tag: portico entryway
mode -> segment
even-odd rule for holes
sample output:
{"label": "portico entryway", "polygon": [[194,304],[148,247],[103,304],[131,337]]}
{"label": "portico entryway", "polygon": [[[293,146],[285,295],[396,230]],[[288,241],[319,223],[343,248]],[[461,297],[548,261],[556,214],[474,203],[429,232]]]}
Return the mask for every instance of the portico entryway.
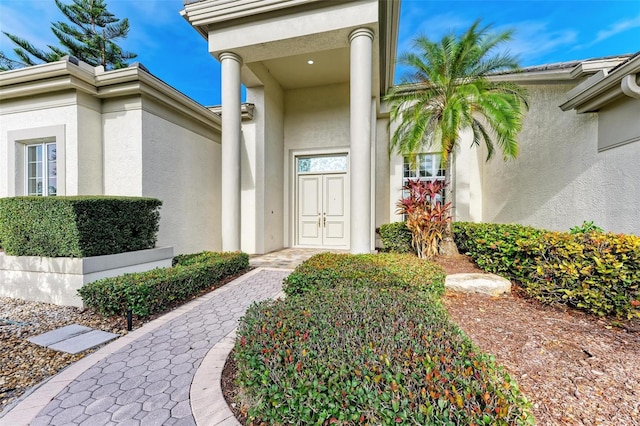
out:
{"label": "portico entryway", "polygon": [[296,157],[296,189],[295,193],[296,217],[296,246],[305,247],[336,248],[349,249],[350,236],[349,209],[349,179],[346,154],[339,154],[309,157]]}

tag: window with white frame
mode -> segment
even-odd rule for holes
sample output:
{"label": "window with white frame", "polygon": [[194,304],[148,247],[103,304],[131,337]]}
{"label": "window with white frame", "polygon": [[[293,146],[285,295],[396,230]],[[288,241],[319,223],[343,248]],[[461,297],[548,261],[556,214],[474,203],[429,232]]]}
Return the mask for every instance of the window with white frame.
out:
{"label": "window with white frame", "polygon": [[55,196],[57,193],[57,153],[55,138],[45,138],[47,139],[24,141],[25,147],[25,177],[26,183],[25,194],[32,196]]}
{"label": "window with white frame", "polygon": [[[445,165],[442,161],[440,153],[422,153],[417,155],[412,162],[410,157],[404,157],[403,162],[403,175],[402,186],[404,187],[409,180],[432,181],[445,181]],[[439,199],[436,201],[442,201],[444,196],[444,190],[439,195]],[[402,190],[402,197],[408,197],[408,191]]]}
{"label": "window with white frame", "polygon": [[403,166],[403,187],[407,182],[409,180],[419,180],[423,181],[440,180],[444,181],[445,177],[445,170],[441,160],[441,155],[436,153],[423,153],[421,154],[417,154],[414,161],[412,162],[410,157],[404,157]]}

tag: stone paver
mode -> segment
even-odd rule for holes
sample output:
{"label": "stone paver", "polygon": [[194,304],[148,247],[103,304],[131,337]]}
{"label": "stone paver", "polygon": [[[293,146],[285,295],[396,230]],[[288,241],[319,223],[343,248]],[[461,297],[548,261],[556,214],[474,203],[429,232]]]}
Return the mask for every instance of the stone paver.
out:
{"label": "stone paver", "polygon": [[332,250],[309,248],[289,248],[261,255],[253,255],[250,259],[250,265],[256,267],[284,268],[293,269],[305,260],[315,254],[328,251],[336,253],[348,253],[348,250],[344,250],[330,249]]}
{"label": "stone paver", "polygon": [[66,352],[72,354],[76,354],[118,338],[119,335],[99,330],[94,330],[90,328],[76,324],[73,324],[26,339],[32,343],[58,351]]}
{"label": "stone paver", "polygon": [[0,419],[0,425],[36,424],[41,425],[63,424],[67,425],[132,424],[159,425],[196,425],[191,409],[190,389],[193,379],[202,360],[213,347],[237,327],[238,320],[252,303],[274,297],[280,293],[282,281],[290,270],[258,269],[174,311],[172,319],[156,327],[108,355],[94,365],[88,365],[85,371],[76,377],[30,419],[25,416],[18,418],[10,412]]}

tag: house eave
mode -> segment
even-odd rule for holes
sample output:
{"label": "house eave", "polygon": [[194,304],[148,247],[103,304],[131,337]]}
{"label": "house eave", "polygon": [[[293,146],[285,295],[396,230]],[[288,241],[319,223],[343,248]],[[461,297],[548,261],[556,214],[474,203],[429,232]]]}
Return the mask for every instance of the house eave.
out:
{"label": "house eave", "polygon": [[142,94],[152,97],[190,117],[207,125],[212,126],[217,130],[221,130],[221,120],[208,109],[152,75],[138,67],[129,67],[96,75],[96,85],[98,89],[98,98],[110,98],[120,96]]}
{"label": "house eave", "polygon": [[395,60],[397,52],[398,31],[399,27],[400,7],[400,1],[380,1],[379,6],[379,27],[380,69],[380,92],[383,96],[393,86],[395,77]]}
{"label": "house eave", "polygon": [[571,69],[561,69],[557,70],[539,71],[529,72],[525,71],[521,72],[494,75],[487,77],[491,81],[508,81],[516,83],[531,84],[560,83],[574,81],[575,79],[571,74]]}
{"label": "house eave", "polygon": [[4,99],[41,93],[41,91],[58,90],[69,88],[85,89],[95,94],[95,89],[91,90],[90,86],[94,83],[94,71],[92,67],[71,57],[66,57],[59,61],[0,72],[0,99]]}
{"label": "house eave", "polygon": [[567,93],[568,100],[559,107],[564,111],[574,109],[579,113],[595,112],[605,105],[615,100],[625,96],[622,87],[623,80],[626,76],[640,74],[640,55],[636,55],[623,64],[617,66],[610,70],[603,69]]}
{"label": "house eave", "polygon": [[322,1],[323,0],[232,0],[228,1],[210,0],[203,0],[194,2],[185,2],[184,8],[181,12],[182,16],[205,37],[208,32],[208,26],[239,19],[248,18],[266,13],[275,13],[288,8],[310,4]]}
{"label": "house eave", "polygon": [[219,130],[221,129],[221,119],[208,109],[149,73],[141,65],[104,72],[101,66],[94,68],[81,62],[77,63],[66,57],[64,60],[0,73],[0,98],[3,102],[11,99],[28,97],[69,90],[74,90],[86,93],[100,99],[131,95],[141,95],[150,96],[162,102],[166,105],[195,120]]}

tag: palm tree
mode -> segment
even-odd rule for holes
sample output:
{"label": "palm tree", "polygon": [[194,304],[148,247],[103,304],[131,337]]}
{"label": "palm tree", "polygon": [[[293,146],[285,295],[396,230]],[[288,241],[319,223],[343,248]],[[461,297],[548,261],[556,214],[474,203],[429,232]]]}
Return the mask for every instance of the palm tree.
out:
{"label": "palm tree", "polygon": [[[468,30],[459,36],[452,33],[444,36],[439,42],[434,42],[421,35],[414,40],[415,52],[403,53],[397,63],[408,67],[411,71],[398,86],[393,87],[385,98],[390,103],[390,121],[400,123],[391,140],[390,151],[415,159],[417,154],[427,149],[440,152],[445,166],[445,185],[450,184],[452,155],[459,144],[462,131],[469,129],[473,132],[473,144],[479,146],[482,141],[487,149],[487,161],[492,158],[497,143],[505,160],[516,158],[519,152],[517,136],[522,128],[522,120],[528,107],[525,88],[510,82],[490,80],[490,75],[505,72],[513,72],[519,69],[516,58],[506,53],[494,52],[498,46],[511,39],[512,31],[490,33],[490,26],[481,27],[477,20]],[[449,225],[448,233],[441,244],[440,253],[446,255],[457,253]],[[445,194],[445,203],[448,199],[448,190]]]}

